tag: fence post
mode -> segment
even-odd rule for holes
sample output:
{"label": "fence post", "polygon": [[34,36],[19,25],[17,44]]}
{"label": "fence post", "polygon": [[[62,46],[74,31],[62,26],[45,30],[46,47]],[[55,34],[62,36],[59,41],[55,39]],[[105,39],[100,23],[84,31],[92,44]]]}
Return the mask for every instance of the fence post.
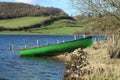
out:
{"label": "fence post", "polygon": [[86,38],[86,35],[84,33],[83,38]]}
{"label": "fence post", "polygon": [[94,40],[96,43],[97,41],[96,36]]}
{"label": "fence post", "polygon": [[49,42],[47,40],[47,45],[49,45]]}
{"label": "fence post", "polygon": [[9,43],[9,49],[11,50],[15,49],[14,48],[13,44]]}
{"label": "fence post", "polygon": [[77,38],[76,34],[75,36],[74,34],[74,40],[78,39]]}
{"label": "fence post", "polygon": [[59,42],[61,41],[57,40],[57,44],[61,43]]}
{"label": "fence post", "polygon": [[25,48],[27,48],[27,45],[25,43]]}
{"label": "fence post", "polygon": [[36,40],[37,47],[39,47],[39,40]]}

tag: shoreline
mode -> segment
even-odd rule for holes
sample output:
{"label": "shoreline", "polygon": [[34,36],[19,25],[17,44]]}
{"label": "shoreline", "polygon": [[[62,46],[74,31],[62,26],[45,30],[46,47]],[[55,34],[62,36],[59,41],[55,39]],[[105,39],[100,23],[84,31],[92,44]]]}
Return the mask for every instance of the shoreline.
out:
{"label": "shoreline", "polygon": [[[0,35],[61,35],[59,36],[64,35],[68,36],[66,35],[70,36],[68,35],[73,36],[74,36],[74,34],[54,34],[50,33],[52,34],[47,34],[35,33],[14,33],[10,32],[12,33],[0,33]],[[77,36],[108,36],[106,35],[101,35],[97,34],[93,35],[93,34],[88,35],[84,35],[80,34],[81,35],[75,35]]]}

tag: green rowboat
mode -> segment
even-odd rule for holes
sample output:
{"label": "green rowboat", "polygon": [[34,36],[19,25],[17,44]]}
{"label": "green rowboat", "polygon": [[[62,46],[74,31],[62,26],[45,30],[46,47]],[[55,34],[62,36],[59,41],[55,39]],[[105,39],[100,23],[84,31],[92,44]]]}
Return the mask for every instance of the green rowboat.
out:
{"label": "green rowboat", "polygon": [[45,46],[32,48],[26,49],[21,49],[20,52],[20,56],[51,56],[61,54],[66,52],[70,52],[73,51],[78,48],[84,48],[89,47],[93,44],[92,37],[93,36],[91,36],[86,38],[70,41],[58,44],[56,44]]}

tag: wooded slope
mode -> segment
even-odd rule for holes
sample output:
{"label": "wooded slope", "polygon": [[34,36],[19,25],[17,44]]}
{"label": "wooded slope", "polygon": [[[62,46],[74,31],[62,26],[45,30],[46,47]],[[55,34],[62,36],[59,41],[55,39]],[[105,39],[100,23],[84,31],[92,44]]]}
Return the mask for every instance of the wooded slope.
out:
{"label": "wooded slope", "polygon": [[0,2],[0,19],[7,19],[19,17],[30,16],[68,16],[65,12],[60,9],[51,7],[43,7],[41,6],[28,4],[24,3],[20,3],[6,2]]}

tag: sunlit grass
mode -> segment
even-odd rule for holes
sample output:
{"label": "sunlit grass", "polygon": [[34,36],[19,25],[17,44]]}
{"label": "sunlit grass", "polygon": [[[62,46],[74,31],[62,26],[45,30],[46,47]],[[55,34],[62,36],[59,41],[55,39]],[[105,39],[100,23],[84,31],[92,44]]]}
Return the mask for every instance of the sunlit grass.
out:
{"label": "sunlit grass", "polygon": [[7,28],[15,28],[27,26],[34,24],[39,23],[45,20],[51,18],[49,17],[44,17],[40,16],[42,17],[23,17],[19,18],[9,19],[0,20],[0,26]]}
{"label": "sunlit grass", "polygon": [[[47,24],[44,24],[38,28],[32,28],[27,30],[23,30],[22,33],[20,32],[22,31],[1,31],[0,34],[26,34],[26,33],[29,34],[73,34],[77,32],[83,32],[88,29],[89,26],[80,22],[75,21],[66,19],[61,19],[59,20],[58,20],[51,22]],[[50,17],[21,17],[23,18],[18,18],[10,19],[0,20],[0,26],[2,26],[6,28],[14,28],[23,27],[31,25],[42,22],[48,19],[50,19]]]}
{"label": "sunlit grass", "polygon": [[30,31],[34,33],[47,34],[73,34],[77,32],[81,32],[85,29],[84,28],[88,27],[80,23],[76,23],[72,24],[71,21],[72,20],[67,20],[63,19],[61,20],[55,21],[47,25],[43,26],[40,28],[29,29],[32,30]]}
{"label": "sunlit grass", "polygon": [[74,34],[76,31],[81,29],[82,28],[72,27],[59,27],[61,28],[57,27],[55,28],[47,28],[49,29],[45,28],[44,28],[32,30],[33,33],[37,33],[46,34]]}

